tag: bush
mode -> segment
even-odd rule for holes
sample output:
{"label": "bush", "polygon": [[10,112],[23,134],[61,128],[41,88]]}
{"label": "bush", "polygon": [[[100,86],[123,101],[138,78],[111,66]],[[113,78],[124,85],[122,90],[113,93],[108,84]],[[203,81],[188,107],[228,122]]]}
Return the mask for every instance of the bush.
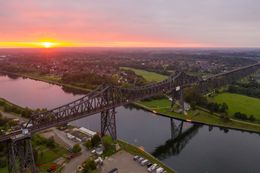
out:
{"label": "bush", "polygon": [[254,116],[252,115],[250,115],[249,120],[249,121],[253,121],[252,122],[256,120]]}
{"label": "bush", "polygon": [[5,158],[0,158],[0,168],[3,168],[7,166],[7,162]]}
{"label": "bush", "polygon": [[243,120],[247,120],[248,119],[246,114],[240,113],[241,112],[236,112],[234,115],[235,118]]}
{"label": "bush", "polygon": [[229,106],[225,103],[220,104],[213,102],[211,102],[207,104],[206,108],[210,110],[210,112],[227,113],[228,107]]}
{"label": "bush", "polygon": [[99,135],[98,134],[94,135],[91,139],[91,142],[93,147],[97,147],[101,142],[101,139]]}
{"label": "bush", "polygon": [[32,110],[30,110],[30,109],[26,107],[21,113],[22,117],[29,118],[30,118],[30,117],[32,114]]}
{"label": "bush", "polygon": [[242,120],[248,120],[254,122],[256,120],[254,116],[252,115],[251,114],[248,118],[248,115],[243,113],[237,112],[234,114],[235,119],[236,118]]}
{"label": "bush", "polygon": [[116,150],[115,147],[113,140],[111,136],[104,136],[102,139],[102,143],[104,147],[104,155],[108,156],[112,155],[115,151]]}
{"label": "bush", "polygon": [[72,149],[73,154],[74,153],[78,153],[81,152],[81,148],[79,144],[75,144]]}
{"label": "bush", "polygon": [[56,147],[55,142],[53,137],[50,137],[50,138],[46,140],[46,146],[49,148],[55,148]]}
{"label": "bush", "polygon": [[90,173],[95,170],[96,170],[96,165],[95,161],[91,158],[90,158],[86,160],[85,163],[83,170],[83,173]]}
{"label": "bush", "polygon": [[92,149],[93,148],[91,140],[89,140],[84,143],[86,144],[84,144],[87,149]]}

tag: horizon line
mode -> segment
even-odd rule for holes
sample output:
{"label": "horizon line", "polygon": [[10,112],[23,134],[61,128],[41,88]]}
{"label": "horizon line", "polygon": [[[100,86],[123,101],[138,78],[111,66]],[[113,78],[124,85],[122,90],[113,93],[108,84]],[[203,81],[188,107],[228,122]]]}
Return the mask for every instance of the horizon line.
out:
{"label": "horizon line", "polygon": [[38,49],[49,50],[60,49],[64,49],[69,48],[67,49],[80,48],[107,48],[122,49],[126,48],[133,49],[154,49],[260,49],[260,45],[259,47],[255,46],[250,47],[248,46],[228,46],[224,47],[218,46],[209,46],[187,47],[183,46],[177,47],[179,46],[166,47],[168,46],[163,47],[157,46],[159,47],[153,46],[146,46],[148,47],[142,46],[132,46],[134,47],[128,46],[62,46],[58,47],[52,47],[48,48],[40,47],[0,47],[0,49]]}

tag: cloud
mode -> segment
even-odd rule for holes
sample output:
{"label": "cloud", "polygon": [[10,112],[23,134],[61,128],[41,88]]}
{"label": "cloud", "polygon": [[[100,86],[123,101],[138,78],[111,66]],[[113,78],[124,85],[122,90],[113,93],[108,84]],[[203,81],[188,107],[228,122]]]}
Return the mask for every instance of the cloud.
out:
{"label": "cloud", "polygon": [[219,46],[260,46],[260,1],[256,0],[197,0],[102,0],[93,1],[91,0],[28,0],[24,1],[18,0],[0,0],[0,42],[17,41],[35,41],[45,38],[50,38],[74,42],[86,42],[90,41],[105,42],[138,42],[157,43],[190,44],[195,44]]}

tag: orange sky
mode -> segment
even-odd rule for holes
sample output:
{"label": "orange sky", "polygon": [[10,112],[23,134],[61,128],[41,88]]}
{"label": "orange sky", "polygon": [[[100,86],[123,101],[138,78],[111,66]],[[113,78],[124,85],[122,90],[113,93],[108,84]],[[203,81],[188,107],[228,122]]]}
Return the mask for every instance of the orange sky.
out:
{"label": "orange sky", "polygon": [[181,1],[163,0],[165,1],[149,0],[124,0],[116,1],[56,0],[2,0],[0,6],[0,47],[44,47],[43,42],[52,42],[51,47],[260,47],[260,1],[249,2],[244,0],[229,1],[223,0],[213,1],[197,1],[193,0]]}
{"label": "orange sky", "polygon": [[[42,48],[47,47],[45,48],[66,47],[207,47],[204,45],[197,44],[179,43],[170,43],[150,42],[61,42],[63,41],[58,42],[54,42],[46,40],[45,42],[0,42],[0,47],[5,48]],[[46,44],[48,45],[50,46],[46,46]]]}

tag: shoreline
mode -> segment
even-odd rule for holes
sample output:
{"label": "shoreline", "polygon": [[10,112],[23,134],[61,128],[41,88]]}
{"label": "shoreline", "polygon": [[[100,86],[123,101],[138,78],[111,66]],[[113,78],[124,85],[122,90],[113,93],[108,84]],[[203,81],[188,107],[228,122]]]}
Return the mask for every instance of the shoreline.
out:
{"label": "shoreline", "polygon": [[[234,123],[240,123],[245,125],[258,126],[259,126],[259,130],[255,130],[241,127],[234,127],[229,125],[225,125],[223,122],[223,125],[216,124],[212,123],[203,122],[203,121],[189,120],[172,115],[165,114],[163,113],[157,112],[156,114],[160,116],[168,117],[169,118],[173,118],[182,121],[204,125],[222,128],[226,128],[239,131],[245,131],[251,133],[260,133],[260,125],[256,124],[248,124],[248,122],[245,122],[237,120],[231,118],[230,121]],[[55,85],[67,87],[73,89],[79,90],[85,92],[89,92],[93,90],[89,89],[75,86],[70,84],[66,84],[50,80],[42,78],[42,77],[31,76],[31,75],[17,73],[1,71],[0,69],[0,72],[17,76],[28,78],[33,80],[40,81]],[[141,104],[134,102],[136,103],[130,103],[140,108],[149,112],[154,113],[152,109]]]}
{"label": "shoreline", "polygon": [[[213,123],[211,124],[199,121],[193,120],[195,121],[191,120],[188,120],[184,118],[183,119],[178,117],[176,117],[169,115],[158,112],[154,113],[153,110],[141,104],[137,103],[132,103],[139,108],[140,108],[148,112],[161,116],[169,118],[172,118],[180,121],[184,121],[188,123],[203,125],[212,126],[212,127],[227,128],[232,130],[241,131],[245,131],[251,133],[255,133],[260,134],[260,131],[247,129],[241,128],[232,127],[227,125],[228,126],[223,125],[213,124]],[[234,122],[239,120],[235,120],[231,119],[230,120]],[[239,121],[239,123],[243,123],[246,124],[246,122],[241,122]],[[259,126],[260,128],[260,125],[254,124],[255,126]]]}
{"label": "shoreline", "polygon": [[164,163],[149,153],[144,150],[142,150],[137,146],[127,142],[121,139],[120,139],[118,140],[117,140],[119,145],[121,145],[119,146],[123,148],[122,149],[129,153],[133,155],[139,155],[145,158],[154,163],[156,163],[166,170],[169,173],[177,173],[174,169],[168,166]]}
{"label": "shoreline", "polygon": [[0,73],[4,74],[8,74],[13,75],[20,77],[27,78],[37,81],[40,81],[55,85],[67,87],[73,89],[79,90],[85,92],[90,92],[93,90],[85,88],[84,88],[69,84],[62,83],[60,82],[47,79],[46,79],[43,77],[29,75],[27,74],[17,73],[2,71],[0,69]]}

